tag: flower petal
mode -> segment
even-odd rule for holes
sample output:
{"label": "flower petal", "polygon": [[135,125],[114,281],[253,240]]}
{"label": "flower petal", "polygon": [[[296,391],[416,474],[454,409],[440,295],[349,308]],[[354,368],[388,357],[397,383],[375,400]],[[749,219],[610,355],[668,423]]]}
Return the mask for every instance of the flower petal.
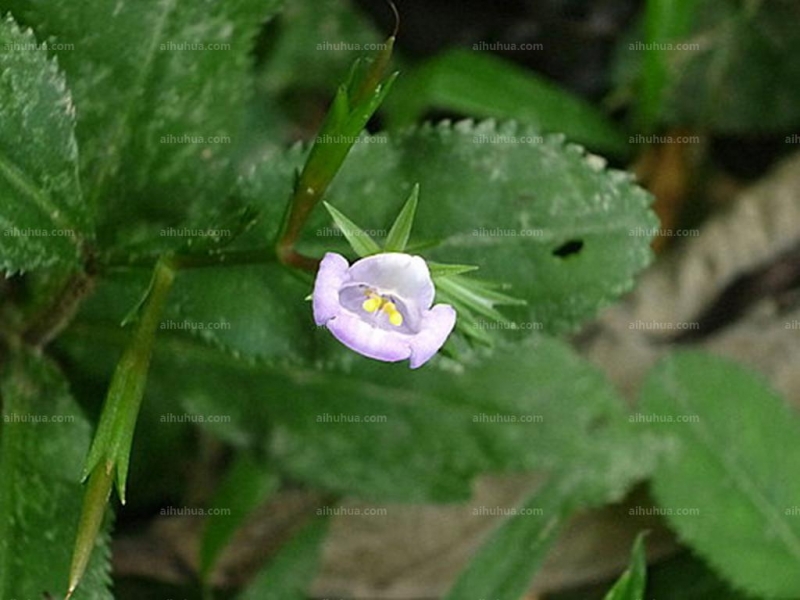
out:
{"label": "flower petal", "polygon": [[435,291],[427,264],[421,257],[400,253],[382,253],[364,258],[354,263],[350,270],[351,280],[356,283],[362,283],[375,288],[384,293],[393,293],[422,310],[429,309],[434,299]]}
{"label": "flower petal", "polygon": [[327,327],[336,338],[346,346],[359,353],[370,358],[388,362],[393,362],[407,359],[411,355],[410,336],[376,327],[349,312],[343,311],[327,322]]}
{"label": "flower petal", "polygon": [[349,266],[347,260],[339,254],[329,252],[324,255],[319,267],[312,296],[314,320],[317,325],[324,324],[341,311],[339,296],[339,290],[349,277],[348,272]]}
{"label": "flower petal", "polygon": [[410,339],[411,352],[410,359],[410,365],[412,369],[417,368],[432,358],[444,344],[454,327],[456,320],[456,311],[452,306],[444,304],[438,304],[428,311],[424,313],[419,333]]}

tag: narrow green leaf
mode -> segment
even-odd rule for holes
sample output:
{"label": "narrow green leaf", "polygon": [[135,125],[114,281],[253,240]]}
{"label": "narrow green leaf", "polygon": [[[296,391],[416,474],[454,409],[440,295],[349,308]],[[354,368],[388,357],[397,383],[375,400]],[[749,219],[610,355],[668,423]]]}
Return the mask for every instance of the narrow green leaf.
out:
{"label": "narrow green leaf", "polygon": [[364,257],[381,252],[380,246],[365,232],[343,214],[327,202],[323,202],[325,207],[349,243],[354,252],[360,257]]}
{"label": "narrow green leaf", "polygon": [[640,425],[654,430],[671,441],[673,450],[653,476],[653,491],[667,518],[682,540],[738,588],[763,596],[800,598],[800,480],[796,475],[800,470],[800,420],[781,398],[760,378],[734,363],[699,352],[680,352],[657,364],[642,389]]}
{"label": "narrow green leaf", "polygon": [[206,522],[200,549],[200,568],[203,579],[207,581],[217,560],[237,530],[246,520],[257,506],[265,501],[279,486],[279,478],[273,470],[267,469],[244,451],[238,455],[215,494],[211,504],[212,511]]}
{"label": "narrow green leaf", "polygon": [[646,557],[644,549],[644,538],[647,533],[640,533],[635,540],[632,551],[631,560],[631,564],[605,596],[603,600],[644,600],[645,596],[645,592],[647,569]]}
{"label": "narrow green leaf", "polygon": [[[409,73],[401,80],[386,105],[390,126],[394,130],[406,127],[420,120],[426,110],[437,109],[459,112],[466,117],[512,119],[533,127],[539,132],[563,132],[570,140],[584,144],[596,150],[622,155],[628,151],[625,137],[614,123],[589,103],[536,74],[486,52],[457,49],[440,54]],[[541,136],[531,136],[521,143],[535,144]]]}
{"label": "narrow green leaf", "polygon": [[48,57],[46,47],[39,44],[31,31],[21,31],[11,17],[0,17],[0,142],[0,270],[14,272],[60,264],[67,266],[77,264],[83,240],[93,238],[93,227],[90,212],[84,202],[78,176],[78,152],[75,136],[75,109],[63,75],[54,60]]}
{"label": "narrow green leaf", "polygon": [[[69,395],[67,382],[57,368],[44,357],[24,352],[12,354],[4,364],[0,393],[2,400],[2,420],[0,424],[0,598],[41,599],[45,592],[60,599],[67,588],[72,544],[75,537],[82,492],[79,480],[81,466],[90,442],[91,428],[75,401]],[[111,600],[108,528],[92,545],[95,550],[82,585],[73,596],[73,600]]]}
{"label": "narrow green leaf", "polygon": [[326,537],[329,523],[327,518],[317,518],[299,532],[278,554],[257,577],[255,581],[239,596],[237,600],[306,600],[309,596],[309,588],[317,572],[322,543]]}
{"label": "narrow green leaf", "polygon": [[564,522],[570,513],[571,506],[570,499],[572,488],[564,485],[564,481],[548,482],[528,498],[512,517],[508,518],[478,551],[446,596],[444,600],[461,600],[465,598],[488,598],[519,599],[525,594],[535,573],[540,566],[551,546],[558,536]]}
{"label": "narrow green leaf", "polygon": [[652,49],[645,52],[641,77],[641,90],[638,96],[637,113],[637,126],[645,133],[651,132],[662,115],[665,92],[670,83],[671,75],[669,65],[670,51],[666,50],[677,40],[686,37],[692,24],[695,6],[694,0],[648,0],[646,4],[644,29],[647,47]]}
{"label": "narrow green leaf", "polygon": [[385,252],[404,252],[414,223],[419,194],[419,184],[415,184],[409,197],[398,215],[387,236],[384,246]]}

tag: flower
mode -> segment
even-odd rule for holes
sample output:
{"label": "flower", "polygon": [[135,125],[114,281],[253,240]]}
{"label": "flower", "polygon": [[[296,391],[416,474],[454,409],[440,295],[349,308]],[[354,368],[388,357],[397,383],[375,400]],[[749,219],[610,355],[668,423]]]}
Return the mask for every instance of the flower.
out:
{"label": "flower", "polygon": [[410,359],[410,368],[417,368],[433,357],[443,345],[455,325],[456,312],[452,306],[440,303],[432,307],[435,289],[427,264],[420,256],[391,252],[372,255],[357,261],[351,266],[343,256],[328,252],[321,261],[312,296],[314,318],[317,325],[325,325],[338,340],[351,349],[370,358],[390,362]]}

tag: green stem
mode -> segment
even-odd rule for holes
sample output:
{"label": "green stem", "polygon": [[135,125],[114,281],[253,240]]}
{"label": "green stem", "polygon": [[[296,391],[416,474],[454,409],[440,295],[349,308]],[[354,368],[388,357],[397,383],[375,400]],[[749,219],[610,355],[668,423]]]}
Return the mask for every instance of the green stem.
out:
{"label": "green stem", "polygon": [[115,479],[121,502],[125,504],[125,488],[133,436],[144,391],[156,334],[170,289],[174,280],[175,268],[171,258],[163,257],[155,264],[151,284],[141,305],[133,332],[114,373],[84,470],[84,478],[89,477],[73,557],[69,580],[69,596],[75,590],[83,576],[109,499],[112,484]]}

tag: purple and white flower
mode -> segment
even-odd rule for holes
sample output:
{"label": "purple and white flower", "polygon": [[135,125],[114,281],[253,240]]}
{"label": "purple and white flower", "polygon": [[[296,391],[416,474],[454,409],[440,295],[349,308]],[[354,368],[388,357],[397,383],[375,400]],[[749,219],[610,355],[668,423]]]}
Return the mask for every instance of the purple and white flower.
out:
{"label": "purple and white flower", "polygon": [[313,312],[316,325],[325,325],[338,340],[351,349],[370,358],[390,362],[410,359],[410,368],[417,368],[434,356],[444,344],[455,324],[456,312],[452,306],[444,304],[432,306],[435,294],[435,288],[426,262],[420,257],[402,253],[380,253],[358,260],[351,265],[339,254],[327,253],[321,261],[313,292]]}

